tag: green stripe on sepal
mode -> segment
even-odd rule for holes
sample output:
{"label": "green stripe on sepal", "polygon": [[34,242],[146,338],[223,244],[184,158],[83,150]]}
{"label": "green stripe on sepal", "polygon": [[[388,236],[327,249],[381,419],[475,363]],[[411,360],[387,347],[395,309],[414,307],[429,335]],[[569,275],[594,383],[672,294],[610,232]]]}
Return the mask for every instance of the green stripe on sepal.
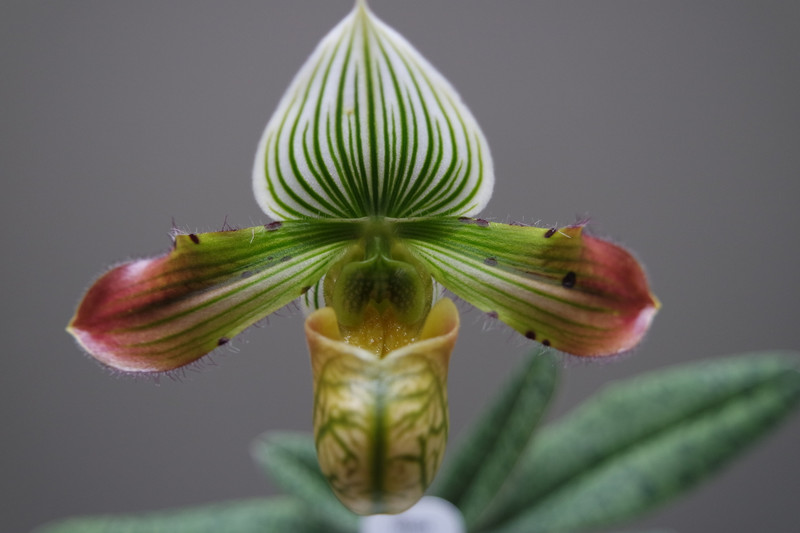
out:
{"label": "green stripe on sepal", "polygon": [[254,191],[259,204],[271,216],[279,220],[307,217],[354,218],[376,215],[398,217],[471,214],[480,211],[490,199],[494,178],[488,145],[475,120],[451,85],[400,35],[375,17],[362,1],[357,3],[355,9],[320,42],[288,89],[265,130],[258,147],[253,174]]}
{"label": "green stripe on sepal", "polygon": [[340,504],[331,491],[318,465],[314,440],[311,435],[285,432],[270,432],[262,435],[252,445],[252,455],[282,490],[306,503],[308,507],[308,513],[318,518],[325,526],[324,531],[333,531],[349,532],[357,530],[357,518]]}
{"label": "green stripe on sepal", "polygon": [[320,309],[326,306],[324,295],[324,284],[325,278],[324,276],[308,290],[302,296],[299,303],[302,310],[305,316],[316,310]]}
{"label": "green stripe on sepal", "polygon": [[650,291],[641,265],[624,249],[611,243],[586,235],[580,225],[548,229],[495,223],[462,217],[458,219],[421,219],[396,222],[397,234],[430,270],[435,279],[458,296],[509,325],[527,337],[569,353],[582,356],[601,356],[628,350],[640,341],[659,305]]}
{"label": "green stripe on sepal", "polygon": [[68,329],[88,352],[103,363],[125,371],[148,372],[171,370],[192,362],[221,345],[255,322],[297,298],[317,281],[358,232],[357,224],[349,221],[293,221],[232,231],[177,236],[173,251],[163,256],[129,262],[113,269],[97,280],[84,297]]}
{"label": "green stripe on sepal", "polygon": [[590,530],[622,522],[648,511],[696,485],[730,461],[794,410],[800,401],[800,360],[795,353],[766,352],[684,365],[609,386],[563,420],[541,431],[512,477],[494,502],[479,530],[510,533],[519,531],[538,532]]}
{"label": "green stripe on sepal", "polygon": [[444,467],[432,490],[433,494],[448,500],[461,510],[469,530],[497,493],[523,453],[538,425],[556,385],[558,373],[556,360],[539,350],[527,357],[504,386],[493,402],[474,425]]}
{"label": "green stripe on sepal", "polygon": [[226,502],[184,509],[161,511],[124,515],[106,515],[71,518],[54,522],[37,528],[33,533],[236,533],[265,533],[269,532],[316,533],[326,530],[324,525],[314,520],[307,507],[297,500],[284,497]]}

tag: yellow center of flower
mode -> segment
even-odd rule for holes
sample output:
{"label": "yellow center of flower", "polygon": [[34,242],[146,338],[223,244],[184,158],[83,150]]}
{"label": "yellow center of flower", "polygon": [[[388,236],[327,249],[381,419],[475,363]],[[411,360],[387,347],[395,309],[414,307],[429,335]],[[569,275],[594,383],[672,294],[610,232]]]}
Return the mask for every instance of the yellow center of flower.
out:
{"label": "yellow center of flower", "polygon": [[381,312],[373,305],[368,305],[365,311],[363,319],[359,325],[354,327],[340,326],[340,331],[345,342],[362,348],[371,352],[381,358],[392,351],[417,341],[420,328],[418,324],[407,324],[397,319],[394,309],[390,307]]}

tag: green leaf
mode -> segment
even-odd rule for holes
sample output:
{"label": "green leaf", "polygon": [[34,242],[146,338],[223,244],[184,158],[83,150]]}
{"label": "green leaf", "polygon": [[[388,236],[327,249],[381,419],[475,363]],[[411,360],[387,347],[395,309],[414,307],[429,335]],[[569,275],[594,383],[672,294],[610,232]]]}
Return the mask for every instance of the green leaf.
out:
{"label": "green leaf", "polygon": [[800,400],[800,376],[797,357],[771,352],[691,364],[610,386],[561,422],[542,432],[482,523],[482,529],[497,532],[550,532],[575,531],[614,524],[645,512],[689,489],[727,463],[791,412]]}
{"label": "green leaf", "polygon": [[297,298],[320,278],[350,240],[358,235],[357,223],[345,221],[294,221],[231,231],[176,236],[173,251],[159,257],[129,262],[112,269],[95,282],[83,299],[68,328],[86,350],[103,363],[125,371],[146,372],[170,370],[190,363],[228,341],[248,326]]}
{"label": "green leaf", "polygon": [[672,530],[662,529],[655,529],[653,530],[648,530],[636,532],[634,531],[628,532],[630,531],[621,531],[618,533],[676,533]]}
{"label": "green leaf", "polygon": [[396,222],[397,234],[430,270],[436,280],[457,295],[482,310],[495,316],[527,337],[571,354],[585,356],[601,356],[628,350],[637,344],[646,331],[659,305],[650,291],[641,265],[624,248],[584,234],[581,225],[547,229],[495,223],[462,217],[458,219],[421,219]]}
{"label": "green leaf", "polygon": [[433,490],[433,494],[450,501],[461,510],[468,528],[474,525],[477,519],[498,491],[514,467],[537,427],[557,383],[557,364],[554,358],[540,350],[528,357],[474,425],[446,464]]}
{"label": "green leaf", "polygon": [[476,122],[451,85],[403,37],[375,17],[363,1],[358,1],[353,11],[322,40],[296,76],[270,120],[259,143],[253,173],[254,192],[261,207],[276,220],[296,219],[305,217],[354,218],[376,215],[403,217],[478,213],[491,197],[494,178],[488,145]]}
{"label": "green leaf", "polygon": [[109,515],[71,518],[51,523],[36,529],[33,533],[282,533],[290,531],[294,533],[327,533],[327,528],[316,522],[303,504],[290,498],[281,497],[221,503],[186,509],[153,512],[134,515]]}
{"label": "green leaf", "polygon": [[343,506],[333,494],[318,465],[314,442],[311,435],[283,432],[268,432],[259,437],[253,444],[252,449],[253,456],[262,468],[267,472],[278,487],[307,504],[310,512],[328,525],[331,531],[349,532],[357,530],[357,517]]}

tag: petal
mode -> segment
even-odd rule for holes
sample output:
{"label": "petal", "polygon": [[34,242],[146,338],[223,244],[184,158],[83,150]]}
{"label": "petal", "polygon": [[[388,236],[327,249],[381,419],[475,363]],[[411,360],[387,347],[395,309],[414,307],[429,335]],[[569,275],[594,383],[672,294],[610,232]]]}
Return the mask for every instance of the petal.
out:
{"label": "petal", "polygon": [[442,299],[432,308],[420,333],[419,340],[379,358],[369,351],[343,342],[334,310],[328,306],[307,317],[306,328],[314,380],[314,419],[315,439],[320,466],[336,495],[345,506],[358,514],[397,513],[407,509],[421,498],[438,470],[445,450],[448,428],[447,391],[446,387],[449,358],[457,337],[459,322],[457,310],[450,299]]}
{"label": "petal", "polygon": [[306,317],[315,311],[324,307],[325,308],[324,287],[325,275],[319,280],[312,287],[303,294],[299,301],[300,308]]}
{"label": "petal", "polygon": [[87,292],[67,329],[90,354],[105,364],[125,371],[148,372],[171,370],[192,362],[229,340],[248,326],[296,298],[319,279],[353,235],[353,228],[348,223],[319,222],[276,223],[241,230],[177,236],[172,252],[159,257],[139,260],[118,266],[99,278]]}
{"label": "petal", "polygon": [[548,229],[500,224],[471,219],[429,219],[397,223],[398,234],[430,269],[434,278],[455,294],[484,311],[492,314],[527,337],[572,354],[582,356],[602,356],[629,350],[641,340],[660,304],[650,292],[642,267],[626,250],[614,244],[584,234],[582,225]]}
{"label": "petal", "polygon": [[288,89],[262,136],[254,165],[254,191],[260,206],[276,220],[312,217],[357,218],[372,215],[403,217],[478,213],[490,199],[494,179],[489,148],[478,125],[451,85],[400,35],[376,18],[360,0],[353,11],[321,41]]}

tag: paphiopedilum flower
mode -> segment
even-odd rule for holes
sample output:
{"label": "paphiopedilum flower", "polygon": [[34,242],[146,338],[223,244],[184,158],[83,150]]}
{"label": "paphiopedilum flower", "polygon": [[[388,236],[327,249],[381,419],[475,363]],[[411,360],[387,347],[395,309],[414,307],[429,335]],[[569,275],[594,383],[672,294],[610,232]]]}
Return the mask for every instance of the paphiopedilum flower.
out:
{"label": "paphiopedilum flower", "polygon": [[314,426],[320,465],[341,502],[360,514],[403,511],[421,496],[441,463],[447,435],[447,368],[458,330],[458,313],[450,299],[437,300],[436,283],[532,340],[578,356],[597,357],[629,350],[641,340],[658,306],[639,263],[620,246],[586,235],[582,224],[550,229],[502,224],[474,218],[488,203],[494,183],[491,157],[484,135],[454,89],[406,40],[375,17],[363,1],[322,40],[287,90],[258,145],[253,183],[257,201],[274,222],[252,228],[176,236],[173,249],[163,256],[129,262],[107,272],[88,290],[68,329],[88,352],[106,365],[129,372],[164,372],[189,364],[227,342],[253,323],[298,298],[311,311],[305,323],[314,379]]}

